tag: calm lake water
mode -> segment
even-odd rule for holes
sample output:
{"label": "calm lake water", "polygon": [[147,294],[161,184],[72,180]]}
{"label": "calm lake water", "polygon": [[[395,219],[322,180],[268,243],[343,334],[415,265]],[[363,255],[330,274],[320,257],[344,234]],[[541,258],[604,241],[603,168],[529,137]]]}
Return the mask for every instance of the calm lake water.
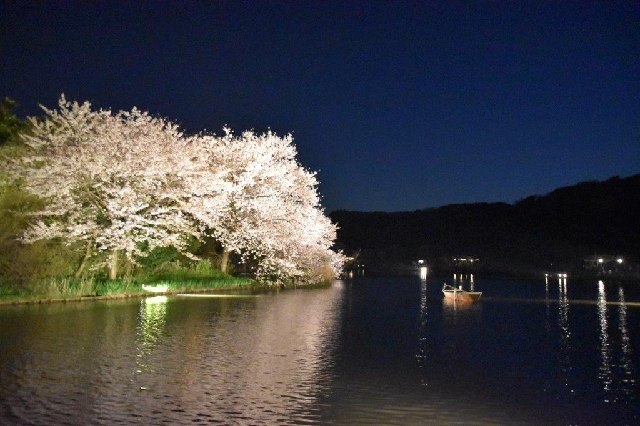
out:
{"label": "calm lake water", "polygon": [[[638,424],[640,420],[640,283],[558,280],[519,281],[473,278],[474,289],[484,292],[482,301],[470,306],[445,304],[440,293],[443,279],[418,277],[362,278],[335,282],[329,289],[285,291],[248,297],[158,297],[136,300],[0,307],[0,425],[222,424],[433,425],[449,424],[486,425],[568,424],[593,425]],[[470,287],[470,276],[445,278],[448,283]]]}

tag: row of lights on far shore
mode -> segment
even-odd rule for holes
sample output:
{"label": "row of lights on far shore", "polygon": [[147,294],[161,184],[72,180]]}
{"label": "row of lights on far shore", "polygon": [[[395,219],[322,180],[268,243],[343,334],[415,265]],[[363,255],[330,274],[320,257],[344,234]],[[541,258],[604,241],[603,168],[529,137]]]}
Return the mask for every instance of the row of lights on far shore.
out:
{"label": "row of lights on far shore", "polygon": [[[557,274],[556,274],[558,278],[567,278],[567,273],[559,273]],[[554,274],[545,273],[545,277],[548,278],[554,275]]]}
{"label": "row of lights on far shore", "polygon": [[[567,273],[559,273],[555,275],[559,278],[567,278]],[[617,258],[616,261],[618,264],[622,264],[624,262],[623,258]],[[604,263],[604,259],[602,258],[598,258],[597,260],[598,264],[600,264]],[[553,276],[554,274],[545,273],[545,277],[547,278]]]}
{"label": "row of lights on far shore", "polygon": [[[623,262],[623,258],[617,258],[616,261],[618,264],[622,264]],[[597,262],[600,264],[604,263],[604,259],[603,258],[599,258],[598,257]]]}

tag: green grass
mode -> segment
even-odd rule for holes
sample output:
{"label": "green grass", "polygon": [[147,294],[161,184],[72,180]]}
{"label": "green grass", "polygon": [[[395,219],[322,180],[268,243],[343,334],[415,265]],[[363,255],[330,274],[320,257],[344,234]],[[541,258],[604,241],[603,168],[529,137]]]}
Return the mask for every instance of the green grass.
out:
{"label": "green grass", "polygon": [[149,273],[140,275],[135,280],[141,284],[156,285],[168,284],[168,291],[184,291],[208,289],[226,288],[242,286],[246,286],[252,283],[252,280],[245,278],[234,277],[212,267],[210,263],[206,261],[200,261],[193,265],[186,267],[169,263],[162,266]]}
{"label": "green grass", "polygon": [[166,265],[151,272],[144,272],[129,278],[111,280],[95,277],[87,277],[78,279],[71,277],[63,277],[51,278],[34,283],[23,289],[4,286],[0,285],[0,302],[11,302],[54,299],[68,299],[84,297],[128,295],[149,293],[142,289],[142,284],[153,285],[168,285],[167,291],[172,293],[245,287],[251,287],[255,282],[248,278],[234,277],[212,268],[208,262],[200,262],[191,266]]}
{"label": "green grass", "polygon": [[[184,292],[211,289],[222,289],[242,287],[247,287],[253,284],[253,281],[247,278],[227,277],[228,278],[208,279],[171,279],[161,280],[150,283],[152,285],[168,285],[168,292]],[[140,290],[143,291],[140,285]]]}
{"label": "green grass", "polygon": [[8,301],[8,302],[16,300],[23,300],[28,296],[22,291],[0,285],[0,301]]}
{"label": "green grass", "polygon": [[[57,299],[74,298],[84,296],[95,296],[95,282],[93,278],[84,278],[76,279],[72,277],[61,277],[57,278],[49,278],[30,285],[28,288],[20,290],[13,290],[18,299]],[[0,293],[0,299],[8,299]]]}
{"label": "green grass", "polygon": [[182,266],[171,263],[167,263],[150,272],[139,275],[138,279],[145,281],[146,284],[169,280],[172,281],[200,281],[223,280],[233,277],[212,267],[210,263],[205,261],[200,261],[193,265],[189,266]]}
{"label": "green grass", "polygon": [[[96,297],[144,294],[151,294],[142,288],[142,285],[167,285],[167,293],[196,292],[210,290],[233,289],[252,290],[265,288],[265,285],[245,277],[233,277],[214,268],[206,261],[201,261],[191,265],[180,265],[176,263],[168,262],[152,270],[142,270],[132,277],[113,280],[108,280],[103,276],[85,277],[77,279],[72,277],[56,277],[38,281],[23,287],[17,287],[3,286],[0,282],[0,302],[7,303],[39,301],[53,299],[77,299],[83,297]],[[331,281],[327,281],[303,286],[306,288],[325,287]]]}

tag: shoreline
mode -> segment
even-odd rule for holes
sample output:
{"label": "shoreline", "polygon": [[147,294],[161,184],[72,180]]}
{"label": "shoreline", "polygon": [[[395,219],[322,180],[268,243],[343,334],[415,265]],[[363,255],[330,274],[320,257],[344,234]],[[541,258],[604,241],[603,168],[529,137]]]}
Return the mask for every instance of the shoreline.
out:
{"label": "shoreline", "polygon": [[270,287],[257,283],[254,280],[242,285],[235,285],[219,287],[188,289],[179,289],[162,292],[150,292],[146,291],[140,292],[123,293],[94,296],[78,296],[62,298],[48,298],[44,297],[28,299],[29,298],[4,299],[0,298],[0,307],[7,306],[32,305],[44,305],[58,303],[71,303],[75,302],[119,300],[138,298],[139,299],[157,296],[176,296],[182,294],[208,294],[228,292],[239,292],[240,295],[259,289],[263,292],[267,290],[276,291],[287,289],[308,288],[313,288],[322,287],[328,284],[294,285],[290,287]]}
{"label": "shoreline", "polygon": [[249,290],[253,288],[255,283],[248,283],[247,285],[196,289],[184,290],[172,290],[164,292],[139,292],[112,294],[96,296],[78,296],[63,298],[48,298],[44,297],[29,299],[24,298],[8,299],[0,299],[0,306],[37,305],[91,301],[121,300],[125,299],[142,298],[157,296],[165,296],[183,294],[199,294],[244,290]]}

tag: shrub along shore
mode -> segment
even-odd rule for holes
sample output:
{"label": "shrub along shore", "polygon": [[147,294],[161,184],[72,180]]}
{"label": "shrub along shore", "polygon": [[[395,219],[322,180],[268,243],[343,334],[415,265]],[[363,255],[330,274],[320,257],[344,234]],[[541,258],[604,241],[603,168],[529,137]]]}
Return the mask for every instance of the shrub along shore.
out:
{"label": "shrub along shore", "polygon": [[[52,277],[30,282],[23,285],[10,285],[0,283],[0,305],[41,304],[58,302],[89,301],[147,297],[149,296],[222,292],[261,292],[285,287],[257,281],[252,276],[234,276],[213,268],[209,262],[201,261],[190,265],[180,265],[173,262],[164,263],[163,267],[141,272],[132,276],[114,280],[107,279],[104,274],[79,278],[67,277]],[[332,280],[325,276],[324,282],[304,285],[306,289],[329,285]],[[155,287],[154,291],[145,290],[146,286]],[[290,287],[300,287],[292,282]]]}
{"label": "shrub along shore", "polygon": [[[173,262],[167,262],[162,267],[151,269],[143,269],[136,274],[110,281],[104,274],[99,274],[76,278],[67,276],[59,277],[49,277],[38,280],[31,280],[21,285],[16,283],[9,285],[5,283],[0,283],[0,304],[47,303],[58,301],[99,300],[134,297],[142,297],[150,295],[239,290],[248,290],[262,285],[250,277],[235,277],[212,267],[209,262],[203,261],[190,265],[183,265]],[[143,289],[144,285],[157,286],[166,286],[166,290],[159,293],[150,292]]]}
{"label": "shrub along shore", "polygon": [[239,280],[235,283],[229,282],[212,282],[212,287],[194,287],[181,283],[169,284],[167,291],[159,292],[152,292],[146,291],[139,285],[132,285],[126,290],[122,292],[113,291],[106,294],[84,295],[78,295],[70,294],[66,296],[48,297],[45,295],[36,295],[4,294],[0,295],[0,305],[40,304],[73,302],[78,301],[91,301],[139,298],[154,296],[173,295],[185,293],[192,294],[197,294],[230,291],[249,291],[255,288],[257,284],[253,281],[248,279],[243,282]]}
{"label": "shrub along shore", "polygon": [[[43,282],[39,290],[24,291],[0,287],[0,305],[33,304],[95,300],[105,300],[144,297],[162,295],[173,295],[181,293],[200,293],[230,291],[250,291],[263,286],[250,278],[226,276],[207,279],[203,278],[187,280],[177,280],[169,279],[150,282],[145,282],[135,278],[110,281],[94,281],[90,279],[82,279],[78,280],[70,278],[52,279]],[[158,292],[147,291],[142,287],[146,284],[153,286],[166,286],[166,290]]]}

